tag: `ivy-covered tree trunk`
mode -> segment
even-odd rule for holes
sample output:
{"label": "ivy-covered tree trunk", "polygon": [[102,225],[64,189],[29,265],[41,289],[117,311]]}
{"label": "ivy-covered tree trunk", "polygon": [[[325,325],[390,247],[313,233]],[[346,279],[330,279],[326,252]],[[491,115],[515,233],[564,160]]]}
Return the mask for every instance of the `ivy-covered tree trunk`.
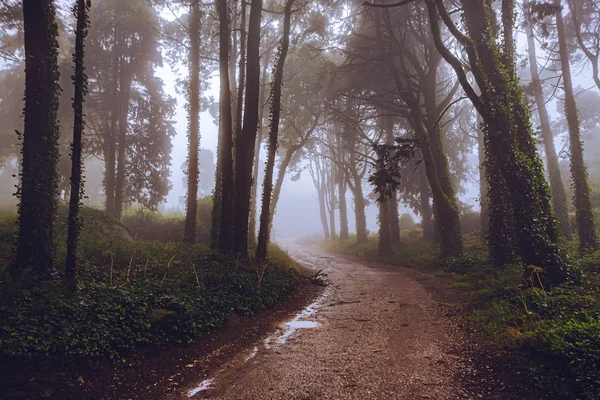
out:
{"label": "ivy-covered tree trunk", "polygon": [[277,152],[280,116],[281,112],[281,101],[284,67],[289,47],[289,38],[291,26],[291,17],[294,0],[287,0],[284,9],[284,18],[282,38],[277,59],[273,81],[271,96],[271,106],[269,142],[269,147],[264,179],[263,185],[262,204],[256,256],[257,260],[266,260],[267,254],[267,247],[270,240],[271,211],[271,206],[273,187],[273,177],[276,153]]}
{"label": "ivy-covered tree trunk", "polygon": [[57,117],[59,103],[58,40],[55,3],[49,0],[29,0],[23,2],[24,39],[25,43],[25,95],[24,126],[21,171],[19,215],[19,228],[16,259],[12,269],[13,276],[19,276],[27,270],[35,280],[43,280],[51,279],[55,276],[54,263],[54,219],[58,196],[57,189],[58,185],[57,164],[59,153],[58,145],[59,129]]}
{"label": "ivy-covered tree trunk", "polygon": [[[514,233],[501,244],[506,244],[515,239],[517,253],[524,264],[544,268],[544,277],[552,286],[576,278],[570,265],[558,243],[558,225],[551,208],[549,188],[544,177],[543,166],[535,145],[529,111],[523,102],[521,90],[514,72],[514,59],[511,55],[513,46],[506,46],[504,53],[495,39],[495,14],[490,3],[477,0],[462,0],[464,21],[470,36],[466,37],[458,31],[441,0],[426,0],[434,40],[436,47],[457,73],[460,83],[484,120],[486,156],[486,170],[488,175],[490,206],[490,233],[495,231],[494,220],[499,224],[504,223],[507,233],[512,228]],[[471,70],[481,93],[477,94],[469,83],[461,63],[444,44],[438,25],[438,11],[446,24],[464,47],[469,58]],[[513,17],[508,16],[514,11],[511,7],[506,11],[503,6],[503,17],[505,41],[511,42]],[[497,239],[490,235],[490,251]],[[505,219],[494,219],[499,215]]]}
{"label": "ivy-covered tree trunk", "polygon": [[[387,201],[389,210],[388,215],[389,219],[390,239],[391,244],[395,246],[400,245],[400,234],[399,217],[397,193],[393,193],[391,197]],[[385,140],[388,145],[395,145],[394,128],[394,121],[392,115],[384,115],[382,118],[382,127],[385,133]]]}
{"label": "ivy-covered tree trunk", "polygon": [[421,225],[423,232],[423,239],[427,242],[434,242],[434,233],[433,216],[430,201],[430,189],[427,178],[424,162],[421,162],[417,170],[419,186],[420,209],[421,219],[422,217]]}
{"label": "ivy-covered tree trunk", "polygon": [[120,36],[121,28],[117,24],[114,28],[114,38],[111,72],[111,118],[110,125],[105,142],[105,175],[104,179],[105,193],[105,210],[110,215],[115,216],[115,189],[116,167],[116,142],[118,134],[118,129],[119,111],[117,107],[119,103],[119,79],[122,47],[123,47]]}
{"label": "ivy-covered tree trunk", "polygon": [[124,197],[126,183],[125,180],[127,165],[126,157],[127,145],[127,136],[129,128],[129,122],[128,122],[130,102],[131,84],[132,74],[131,76],[130,66],[127,61],[122,60],[120,69],[119,88],[120,86],[118,107],[119,111],[119,118],[117,162],[117,171],[115,185],[115,204],[114,209],[116,218],[120,219],[123,211],[125,198]]}
{"label": "ivy-covered tree trunk", "polygon": [[[570,222],[567,203],[567,197],[554,144],[554,137],[551,127],[541,83],[539,76],[536,53],[534,32],[531,24],[530,15],[525,15],[525,28],[527,33],[529,62],[536,107],[540,121],[541,132],[546,156],[546,159],[552,197],[553,210],[560,224],[560,230],[563,236],[569,240],[572,238]],[[529,5],[525,3],[524,8],[526,11]]]}
{"label": "ivy-covered tree trunk", "polygon": [[248,41],[246,64],[246,88],[244,102],[243,128],[241,134],[236,137],[235,168],[235,189],[234,226],[234,251],[243,258],[248,258],[248,224],[250,209],[250,198],[252,182],[252,165],[254,158],[253,151],[257,134],[260,84],[260,40],[262,13],[262,0],[252,0],[249,20]]}
{"label": "ivy-covered tree trunk", "polygon": [[[484,135],[482,130],[478,127],[477,132],[478,146],[478,158],[479,180],[479,192],[480,214],[481,236],[486,239],[487,237],[489,226],[489,219],[488,190],[485,169],[485,158]],[[478,117],[478,126],[481,122]]]}
{"label": "ivy-covered tree trunk", "polygon": [[400,245],[400,234],[399,213],[397,196],[394,192],[387,202],[389,210],[389,218],[390,234],[390,238],[392,245],[396,246]]}
{"label": "ivy-covered tree trunk", "polygon": [[199,172],[198,163],[200,133],[199,129],[200,107],[200,32],[201,25],[200,1],[194,1],[191,10],[191,19],[189,28],[190,42],[189,60],[190,74],[189,103],[189,129],[188,133],[189,137],[187,182],[186,213],[184,232],[184,242],[192,244],[195,243],[197,208],[197,203]]}
{"label": "ivy-covered tree trunk", "polygon": [[249,222],[249,245],[251,249],[257,246],[257,234],[256,225],[258,185],[259,170],[260,158],[263,136],[264,123],[265,95],[267,92],[266,88],[267,78],[267,72],[269,64],[269,55],[267,54],[263,64],[261,80],[261,86],[259,104],[260,105],[259,114],[259,122],[258,133],[254,153],[255,153],[253,165],[253,181],[251,193],[251,200]]}
{"label": "ivy-covered tree trunk", "polygon": [[[220,185],[215,186],[215,192],[211,233],[213,249],[216,245],[222,252],[227,253],[233,249],[233,214],[234,192],[233,161],[233,135],[231,95],[229,77],[229,43],[230,39],[227,0],[218,0],[217,5],[219,17],[219,63],[220,85],[219,116],[219,135],[218,174],[220,171]],[[219,238],[215,244],[215,237]]]}
{"label": "ivy-covered tree trunk", "polygon": [[568,125],[571,168],[571,175],[573,183],[578,237],[580,251],[594,251],[600,246],[595,228],[595,222],[593,209],[591,204],[587,170],[583,156],[583,147],[580,135],[580,125],[577,113],[577,107],[575,97],[573,92],[568,49],[561,4],[560,0],[555,0],[556,12],[556,22],[565,97],[565,112]]}
{"label": "ivy-covered tree trunk", "polygon": [[390,210],[389,204],[389,199],[382,201],[378,201],[379,213],[378,219],[379,225],[378,250],[378,254],[383,256],[392,254],[392,246],[389,214]]}
{"label": "ivy-covered tree trunk", "polygon": [[72,151],[72,161],[71,184],[68,223],[67,254],[65,268],[65,278],[70,289],[75,291],[77,283],[77,248],[81,224],[79,210],[83,193],[82,164],[82,138],[84,126],[83,111],[84,97],[87,91],[87,78],[84,67],[85,49],[85,39],[87,35],[89,23],[88,12],[91,4],[90,0],[77,0],[74,11],[77,20],[76,35],[76,46],[74,58],[75,68],[73,77],[74,89],[74,98],[73,102],[74,114],[74,121]]}

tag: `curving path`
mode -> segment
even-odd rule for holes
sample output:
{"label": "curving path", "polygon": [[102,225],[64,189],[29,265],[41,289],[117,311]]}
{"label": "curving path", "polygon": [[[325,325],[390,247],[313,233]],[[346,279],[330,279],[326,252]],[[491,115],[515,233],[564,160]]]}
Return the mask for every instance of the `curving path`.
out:
{"label": "curving path", "polygon": [[382,267],[342,258],[323,256],[312,250],[292,247],[290,253],[301,262],[314,269],[322,269],[329,274],[332,283],[318,300],[295,319],[291,325],[283,324],[281,329],[232,362],[210,379],[197,383],[180,393],[182,398],[245,399],[459,399],[472,398],[461,388],[460,373],[469,368],[468,363],[452,351],[456,338],[443,305],[437,302],[410,270],[396,267]]}

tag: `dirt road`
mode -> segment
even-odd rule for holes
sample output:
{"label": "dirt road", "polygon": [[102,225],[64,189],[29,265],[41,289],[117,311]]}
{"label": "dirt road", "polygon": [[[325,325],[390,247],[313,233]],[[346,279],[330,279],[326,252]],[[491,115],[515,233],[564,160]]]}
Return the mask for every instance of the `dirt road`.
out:
{"label": "dirt road", "polygon": [[290,251],[299,261],[329,274],[332,283],[319,299],[289,324],[283,324],[281,329],[211,377],[188,388],[182,396],[197,399],[455,399],[472,398],[462,389],[458,377],[462,371],[470,368],[469,362],[452,352],[454,328],[446,316],[447,311],[415,277],[413,272],[402,268],[374,266],[351,260],[320,255],[315,251],[291,247]]}

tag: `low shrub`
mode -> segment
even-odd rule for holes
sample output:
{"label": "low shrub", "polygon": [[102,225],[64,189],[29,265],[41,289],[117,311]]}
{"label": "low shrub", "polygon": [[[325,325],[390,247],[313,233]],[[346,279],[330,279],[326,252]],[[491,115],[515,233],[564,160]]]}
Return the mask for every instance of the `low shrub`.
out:
{"label": "low shrub", "polygon": [[273,306],[293,292],[297,282],[297,273],[291,268],[270,263],[260,278],[255,268],[248,265],[220,265],[217,270],[207,259],[197,269],[198,279],[188,279],[190,274],[183,271],[185,265],[175,266],[172,276],[161,279],[145,278],[128,282],[123,279],[116,283],[84,283],[76,294],[69,296],[59,287],[51,283],[29,291],[7,286],[11,283],[3,284],[0,311],[0,351],[1,356],[28,357],[40,355],[107,356],[114,358],[126,351],[145,345],[159,345],[170,342],[179,343],[190,342],[220,326],[233,313],[248,315]]}
{"label": "low shrub", "polygon": [[[233,313],[248,315],[273,306],[294,292],[298,281],[298,273],[292,268],[293,262],[282,250],[272,245],[268,264],[257,266],[250,262],[240,262],[212,253],[206,244],[189,245],[164,235],[165,241],[134,239],[135,223],[130,229],[100,210],[85,207],[81,210],[84,223],[78,250],[79,263],[78,267],[79,285],[75,293],[69,295],[60,282],[44,282],[33,287],[26,282],[13,282],[3,270],[12,256],[9,252],[0,265],[0,357],[76,356],[93,357],[108,356],[116,360],[127,352],[142,346],[157,346],[167,343],[182,343],[189,342],[217,328]],[[56,263],[59,275],[64,265],[66,250],[66,207],[59,207],[56,229],[57,256]],[[0,218],[0,245],[12,249],[15,213]],[[168,231],[169,218],[155,214],[150,219],[155,227],[141,230],[147,233],[153,229]]]}

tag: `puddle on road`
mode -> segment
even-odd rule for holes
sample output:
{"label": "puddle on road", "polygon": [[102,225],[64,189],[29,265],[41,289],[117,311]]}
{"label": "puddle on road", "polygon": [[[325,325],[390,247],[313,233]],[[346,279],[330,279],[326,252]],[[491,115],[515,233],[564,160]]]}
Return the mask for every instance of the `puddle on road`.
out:
{"label": "puddle on road", "polygon": [[188,397],[192,397],[199,393],[200,392],[211,389],[215,386],[215,380],[213,379],[207,379],[203,381],[199,384],[199,385],[192,389],[187,392]]}
{"label": "puddle on road", "polygon": [[[267,349],[271,348],[275,345],[282,345],[286,344],[289,338],[300,329],[313,329],[322,325],[315,320],[315,315],[323,305],[325,301],[330,295],[333,290],[329,286],[318,299],[306,307],[291,320],[284,322],[276,332],[276,333],[266,338],[260,347]],[[198,386],[186,392],[188,398],[195,397],[198,393],[215,388],[216,382],[215,378],[203,380]],[[240,368],[257,355],[260,350],[259,346],[255,346],[252,351],[243,358],[238,368]],[[221,376],[222,371],[216,374]]]}

